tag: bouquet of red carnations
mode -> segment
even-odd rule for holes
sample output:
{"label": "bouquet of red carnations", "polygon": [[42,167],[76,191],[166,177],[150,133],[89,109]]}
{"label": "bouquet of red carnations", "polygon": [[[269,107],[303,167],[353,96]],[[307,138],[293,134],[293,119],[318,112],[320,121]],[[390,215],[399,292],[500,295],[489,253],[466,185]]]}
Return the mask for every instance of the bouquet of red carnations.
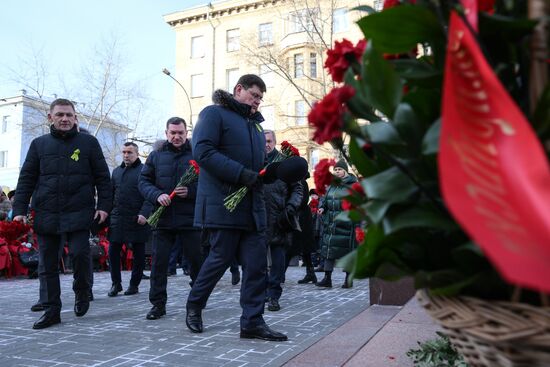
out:
{"label": "bouquet of red carnations", "polygon": [[[194,159],[189,161],[190,164],[188,168],[177,183],[176,187],[183,187],[188,185],[192,183],[197,180],[199,175],[200,169],[198,164]],[[159,220],[166,207],[161,205],[147,220],[148,224],[153,228],[157,226]],[[174,188],[170,195],[170,199],[173,200],[176,195]]]}
{"label": "bouquet of red carnations", "polygon": [[[299,150],[286,141],[281,142],[281,149],[280,154],[277,155],[274,160],[265,167],[259,172],[260,177],[262,177],[267,173],[267,168],[271,163],[280,162],[288,158],[295,156],[300,156]],[[224,207],[232,213],[248,192],[249,188],[245,186],[242,186],[236,191],[227,196],[224,200]]]}

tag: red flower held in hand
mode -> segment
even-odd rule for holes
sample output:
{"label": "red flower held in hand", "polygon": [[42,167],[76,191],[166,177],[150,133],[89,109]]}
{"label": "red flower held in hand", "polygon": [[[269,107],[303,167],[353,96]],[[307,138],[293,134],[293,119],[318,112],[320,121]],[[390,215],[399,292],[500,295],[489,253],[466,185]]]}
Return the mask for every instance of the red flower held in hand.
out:
{"label": "red flower held in hand", "polygon": [[327,59],[324,66],[327,68],[332,77],[335,82],[342,82],[344,78],[344,74],[353,62],[359,62],[366,47],[366,40],[364,39],[360,40],[355,47],[349,40],[344,39],[340,42],[336,41],[333,49],[327,51]]}
{"label": "red flower held in hand", "polygon": [[355,230],[355,238],[358,243],[358,244],[362,244],[364,240],[365,236],[365,234],[362,228],[360,227],[356,227]]}
{"label": "red flower held in hand", "polygon": [[189,161],[190,165],[192,165],[194,169],[196,174],[199,175],[200,171],[200,168],[198,164],[195,160],[191,160]]}
{"label": "red flower held in hand", "polygon": [[332,181],[333,176],[329,169],[332,165],[333,167],[336,163],[334,159],[329,159],[325,158],[320,160],[318,164],[315,166],[314,175],[314,181],[317,193],[320,195],[324,195],[326,192],[326,187],[330,185]]}
{"label": "red flower held in hand", "polygon": [[320,101],[315,104],[308,115],[308,123],[315,128],[313,139],[319,144],[342,137],[343,117],[348,108],[344,104],[354,96],[355,90],[349,86],[344,86],[339,88],[335,88]]}

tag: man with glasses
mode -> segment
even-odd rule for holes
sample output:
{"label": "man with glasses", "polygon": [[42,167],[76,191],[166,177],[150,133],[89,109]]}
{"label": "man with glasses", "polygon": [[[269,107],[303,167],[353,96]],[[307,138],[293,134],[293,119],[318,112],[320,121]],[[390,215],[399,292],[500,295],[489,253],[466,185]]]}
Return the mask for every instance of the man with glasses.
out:
{"label": "man with glasses", "polygon": [[[242,266],[242,281],[240,303],[242,308],[240,337],[277,341],[287,341],[286,335],[269,329],[263,318],[266,284],[266,213],[263,189],[258,173],[265,165],[265,137],[260,123],[264,120],[258,109],[267,86],[261,78],[251,73],[240,77],[232,94],[217,89],[213,96],[214,104],[201,111],[193,136],[193,155],[201,167],[195,211],[195,225],[204,229],[210,250],[187,300],[186,326],[194,333],[203,332],[202,312],[213,289],[235,256]],[[224,207],[224,198],[244,185],[250,189],[232,213]]]}

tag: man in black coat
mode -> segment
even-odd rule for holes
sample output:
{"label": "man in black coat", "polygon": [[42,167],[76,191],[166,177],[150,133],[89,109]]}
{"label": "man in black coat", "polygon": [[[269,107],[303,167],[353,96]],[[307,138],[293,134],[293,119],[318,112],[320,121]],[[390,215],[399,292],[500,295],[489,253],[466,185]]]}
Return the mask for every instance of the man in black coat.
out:
{"label": "man in black coat", "polygon": [[[167,291],[167,276],[170,253],[178,235],[182,238],[185,253],[190,262],[190,270],[191,284],[195,281],[203,260],[201,251],[200,230],[193,227],[195,201],[198,183],[194,182],[188,186],[176,187],[179,180],[189,167],[192,159],[191,145],[187,138],[186,122],[181,118],[172,116],[166,123],[166,140],[159,149],[152,152],[148,157],[140,175],[138,187],[143,197],[151,203],[157,206],[161,205],[166,207],[157,225],[153,230],[152,241],[152,266],[150,278],[150,286],[149,300],[153,306],[145,318],[155,320],[166,314]],[[175,195],[171,200],[170,195],[173,190]]]}
{"label": "man in black coat", "polygon": [[145,260],[145,244],[150,234],[150,228],[147,222],[147,217],[151,214],[152,206],[141,194],[138,189],[138,181],[143,165],[138,156],[138,146],[132,142],[125,142],[122,151],[123,163],[113,171],[111,180],[113,191],[113,209],[111,213],[110,224],[108,235],[110,243],[109,248],[110,270],[112,282],[112,286],[107,295],[112,298],[122,291],[121,276],[121,251],[123,242],[128,247],[131,243],[133,255],[132,273],[128,288],[123,294],[128,295],[138,294],[138,287],[141,281]]}
{"label": "man in black coat", "polygon": [[[203,332],[202,312],[213,289],[233,259],[237,258],[242,266],[242,279],[240,303],[242,308],[240,337],[279,341],[287,340],[286,335],[269,329],[263,318],[266,284],[266,212],[262,185],[258,174],[265,164],[265,138],[260,123],[264,120],[258,109],[266,88],[265,83],[256,75],[248,74],[240,77],[232,95],[220,90],[214,92],[213,99],[215,104],[207,107],[201,111],[193,136],[193,154],[201,168],[195,212],[195,225],[207,231],[210,250],[187,300],[186,326],[194,333]],[[231,213],[224,206],[224,198],[244,185],[249,188],[247,194]]]}
{"label": "man in black coat", "polygon": [[[265,196],[267,216],[267,227],[266,236],[271,262],[269,270],[267,289],[268,307],[268,311],[279,311],[280,307],[279,300],[282,294],[282,284],[284,280],[286,269],[286,253],[290,246],[291,236],[292,231],[301,230],[298,223],[297,210],[301,203],[303,195],[302,186],[300,182],[290,183],[286,183],[277,178],[274,182],[265,185]],[[280,157],[281,153],[275,148],[276,144],[276,137],[274,131],[269,130],[265,130],[267,162],[270,163],[280,161]]]}
{"label": "man in black coat", "polygon": [[[75,304],[74,309],[76,316],[83,316],[88,311],[89,305],[88,295],[90,288],[89,277],[90,257],[89,233],[93,220],[102,223],[106,220],[112,204],[112,195],[109,170],[97,139],[91,135],[79,133],[77,129],[77,119],[73,103],[65,99],[57,99],[51,103],[47,119],[51,122],[50,133],[37,138],[32,141],[20,174],[15,195],[14,221],[25,221],[29,202],[32,195],[32,206],[35,212],[34,229],[38,237],[40,258],[39,275],[41,281],[45,286],[44,293],[41,297],[45,311],[44,315],[34,324],[33,329],[41,329],[59,323],[61,308],[59,272],[59,259],[60,247],[68,241],[73,255]],[[97,204],[94,196],[97,190]]]}

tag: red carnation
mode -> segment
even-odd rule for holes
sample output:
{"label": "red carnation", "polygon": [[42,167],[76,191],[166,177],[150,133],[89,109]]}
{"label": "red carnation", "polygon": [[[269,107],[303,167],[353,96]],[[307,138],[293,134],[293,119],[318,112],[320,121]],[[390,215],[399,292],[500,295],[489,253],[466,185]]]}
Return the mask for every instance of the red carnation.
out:
{"label": "red carnation", "polygon": [[297,156],[299,157],[300,155],[299,150],[293,146],[291,146],[290,149],[291,151],[293,156]]}
{"label": "red carnation", "polygon": [[[394,7],[400,5],[406,1],[398,0],[385,0],[383,5],[383,9],[386,9]],[[411,4],[415,4],[416,2],[416,0],[408,0],[407,2]]]}
{"label": "red carnation", "polygon": [[351,189],[357,193],[363,196],[365,196],[365,194],[364,190],[362,186],[359,182],[356,182],[352,184]]}
{"label": "red carnation", "polygon": [[317,193],[320,195],[324,195],[326,192],[326,187],[330,185],[332,181],[333,176],[329,169],[330,167],[335,165],[335,159],[330,159],[325,158],[320,160],[318,164],[315,166],[314,175],[314,181]]}
{"label": "red carnation", "polygon": [[195,171],[195,172],[198,176],[200,172],[200,168],[198,164],[195,160],[190,160],[189,162],[193,167]]}
{"label": "red carnation", "polygon": [[341,205],[343,210],[347,211],[352,210],[353,206],[353,204],[347,200],[345,199],[343,199]]}
{"label": "red carnation", "polygon": [[315,103],[308,116],[308,123],[315,128],[313,139],[319,144],[336,139],[341,137],[343,124],[343,116],[347,109],[345,103],[354,96],[355,90],[349,86],[344,86],[339,88],[335,88],[320,101]]}
{"label": "red carnation", "polygon": [[366,40],[364,39],[360,40],[355,47],[349,40],[345,39],[340,42],[336,41],[333,49],[327,51],[327,58],[324,66],[327,68],[332,77],[335,82],[342,82],[346,71],[353,62],[359,62],[363,54],[366,47]]}
{"label": "red carnation", "polygon": [[363,242],[365,237],[365,234],[362,228],[360,227],[356,227],[355,230],[355,238],[359,245],[360,243],[360,246]]}
{"label": "red carnation", "polygon": [[281,148],[282,150],[287,149],[289,149],[290,145],[291,146],[289,142],[285,140],[285,142],[284,140],[281,144]]}
{"label": "red carnation", "polygon": [[495,0],[478,0],[477,3],[478,7],[478,11],[483,12],[494,13]]}

